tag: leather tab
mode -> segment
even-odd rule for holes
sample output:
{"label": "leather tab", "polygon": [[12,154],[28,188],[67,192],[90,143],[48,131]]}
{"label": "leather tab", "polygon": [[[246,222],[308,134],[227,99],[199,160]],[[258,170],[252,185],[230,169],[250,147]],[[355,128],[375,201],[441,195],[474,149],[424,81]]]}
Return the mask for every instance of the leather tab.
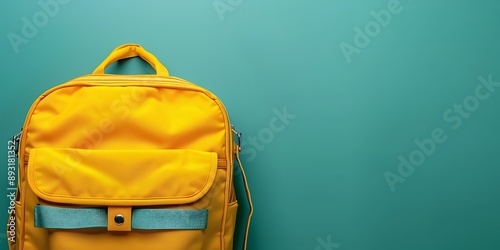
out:
{"label": "leather tab", "polygon": [[107,212],[108,220],[108,231],[131,231],[132,219],[132,208],[130,207],[108,207],[108,214]]}

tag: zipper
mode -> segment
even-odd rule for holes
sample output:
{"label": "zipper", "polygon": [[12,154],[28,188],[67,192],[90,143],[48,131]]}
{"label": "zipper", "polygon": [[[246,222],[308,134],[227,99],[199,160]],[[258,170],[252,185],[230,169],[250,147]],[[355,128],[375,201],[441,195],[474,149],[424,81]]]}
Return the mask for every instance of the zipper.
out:
{"label": "zipper", "polygon": [[241,143],[242,137],[242,133],[237,130],[234,125],[231,125],[231,130],[234,134],[235,135],[237,136],[237,148],[238,152],[241,152],[242,150]]}
{"label": "zipper", "polygon": [[189,85],[198,86],[195,84],[179,78],[173,77],[169,77],[147,76],[140,76],[136,75],[126,76],[114,77],[111,79],[109,79],[109,75],[103,75],[99,76],[93,75],[87,75],[71,80],[74,81],[85,81],[108,82],[119,82],[121,83],[129,81],[144,81],[163,82],[167,82],[171,83],[173,82],[185,85]]}
{"label": "zipper", "polygon": [[18,157],[19,149],[19,144],[21,143],[19,143],[22,133],[22,128],[21,131],[17,134],[15,136],[14,135],[12,140],[14,144],[13,144],[16,157]]}
{"label": "zipper", "polygon": [[45,95],[57,89],[65,87],[78,86],[102,86],[102,84],[114,84],[124,86],[139,86],[143,85],[153,87],[179,87],[187,89],[195,90],[203,92],[213,99],[216,97],[213,94],[207,90],[193,83],[177,78],[153,77],[141,77],[137,76],[116,78],[110,79],[107,77],[88,75],[74,79],[69,82],[55,87],[47,91],[44,95]]}

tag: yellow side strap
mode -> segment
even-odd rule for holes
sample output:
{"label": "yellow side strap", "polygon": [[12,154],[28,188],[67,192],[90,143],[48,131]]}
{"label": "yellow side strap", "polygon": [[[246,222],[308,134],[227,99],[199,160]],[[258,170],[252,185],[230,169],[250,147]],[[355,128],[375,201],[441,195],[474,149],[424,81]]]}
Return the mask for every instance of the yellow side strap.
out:
{"label": "yellow side strap", "polygon": [[251,200],[251,196],[248,185],[246,176],[241,163],[238,152],[237,150],[235,154],[242,176],[242,178],[244,186],[249,207],[249,211],[247,221],[245,227],[245,231],[243,245],[243,250],[246,250],[247,246],[248,236],[250,225],[251,218],[253,213],[253,205]]}

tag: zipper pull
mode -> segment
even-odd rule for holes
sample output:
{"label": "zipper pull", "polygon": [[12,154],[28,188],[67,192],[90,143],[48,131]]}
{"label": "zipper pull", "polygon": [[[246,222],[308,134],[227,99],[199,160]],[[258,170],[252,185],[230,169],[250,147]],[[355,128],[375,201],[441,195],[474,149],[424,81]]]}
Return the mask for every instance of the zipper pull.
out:
{"label": "zipper pull", "polygon": [[22,133],[22,129],[19,133],[14,136],[13,137],[12,141],[14,142],[14,148],[15,146],[14,150],[16,155],[16,157],[18,157],[19,147],[19,143]]}
{"label": "zipper pull", "polygon": [[233,124],[232,126],[231,124],[231,129],[233,133],[237,136],[237,140],[238,144],[237,143],[238,151],[239,152],[243,151],[242,150],[241,143],[242,137],[242,133],[237,130],[236,129]]}

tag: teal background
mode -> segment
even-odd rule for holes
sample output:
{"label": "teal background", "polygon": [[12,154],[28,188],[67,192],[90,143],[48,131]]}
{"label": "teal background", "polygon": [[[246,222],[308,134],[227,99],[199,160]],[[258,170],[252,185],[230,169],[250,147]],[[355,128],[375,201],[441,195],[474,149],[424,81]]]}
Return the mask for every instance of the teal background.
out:
{"label": "teal background", "polygon": [[[30,19],[44,8],[36,1],[0,1],[1,92],[0,97],[2,123],[1,136],[5,142],[20,129],[31,103],[46,89],[92,71],[114,47],[124,43],[139,43],[159,58],[173,75],[192,81],[214,92],[227,107],[231,120],[244,135],[245,148],[242,158],[250,182],[255,208],[248,249],[311,249],[320,250],[343,249],[398,250],[405,249],[500,249],[500,164],[500,88],[479,104],[456,130],[442,118],[445,112],[475,93],[479,75],[500,82],[500,2],[492,0],[476,1],[446,1],[400,0],[401,12],[392,16],[389,24],[381,29],[359,53],[353,53],[349,64],[340,47],[342,42],[354,45],[355,27],[363,28],[375,19],[369,12],[388,9],[389,0],[372,1],[324,0],[313,1],[281,0],[276,1],[222,0],[230,9],[220,17],[212,1],[72,1],[59,5],[59,11],[25,44],[19,44],[17,54],[8,37],[9,32],[22,36],[23,17]],[[397,183],[393,193],[384,175],[387,171],[398,174],[399,156],[406,158],[418,148],[414,141],[428,139],[435,128],[441,128],[447,137],[403,183]],[[288,113],[296,116],[280,131],[269,134],[267,129],[276,116],[274,109],[282,111],[286,107]],[[119,73],[152,73],[152,69],[133,59],[128,63],[112,67],[109,71]],[[0,182],[0,188],[7,188],[5,147]],[[1,195],[0,203],[6,221],[8,202],[6,195]],[[263,148],[250,145],[249,138],[258,137]],[[6,249],[6,239],[2,233],[0,249]]]}

